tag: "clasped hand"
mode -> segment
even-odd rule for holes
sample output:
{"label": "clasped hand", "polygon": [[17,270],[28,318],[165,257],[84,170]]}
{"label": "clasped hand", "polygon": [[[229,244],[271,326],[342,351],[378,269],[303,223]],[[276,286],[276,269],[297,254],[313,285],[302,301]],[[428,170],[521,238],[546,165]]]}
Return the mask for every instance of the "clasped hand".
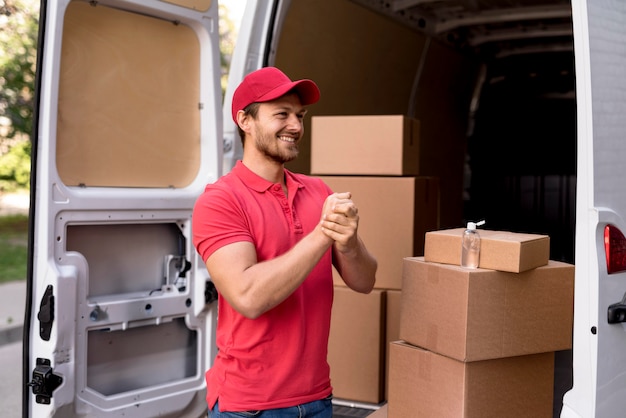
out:
{"label": "clasped hand", "polygon": [[327,197],[322,210],[321,222],[322,230],[325,234],[335,242],[335,246],[337,250],[346,253],[356,248],[358,244],[357,237],[357,232],[359,219],[358,214],[358,209],[352,200],[350,191],[342,193],[335,193]]}

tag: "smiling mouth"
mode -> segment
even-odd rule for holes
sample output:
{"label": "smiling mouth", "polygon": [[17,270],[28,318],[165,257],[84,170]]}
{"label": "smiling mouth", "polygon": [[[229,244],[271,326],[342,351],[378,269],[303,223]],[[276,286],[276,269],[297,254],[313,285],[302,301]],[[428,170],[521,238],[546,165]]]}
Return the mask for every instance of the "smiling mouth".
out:
{"label": "smiling mouth", "polygon": [[296,143],[296,138],[285,136],[279,136],[278,139],[283,142],[292,143]]}

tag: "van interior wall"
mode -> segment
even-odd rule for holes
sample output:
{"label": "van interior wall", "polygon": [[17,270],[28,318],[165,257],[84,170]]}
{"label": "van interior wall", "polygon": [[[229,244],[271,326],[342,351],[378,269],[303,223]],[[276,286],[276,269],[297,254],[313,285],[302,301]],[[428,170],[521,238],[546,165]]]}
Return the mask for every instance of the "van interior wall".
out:
{"label": "van interior wall", "polygon": [[573,50],[520,55],[494,60],[489,64],[472,131],[468,139],[469,171],[470,175],[465,212],[470,219],[487,219],[489,229],[503,229],[546,234],[551,238],[551,259],[574,263],[575,202],[576,190],[576,103],[574,89]]}
{"label": "van interior wall", "polygon": [[[311,108],[305,123],[309,128],[311,115],[405,114],[421,121],[421,175],[439,176],[441,185],[440,228],[461,227],[467,221],[487,220],[486,228],[545,234],[551,236],[551,259],[574,263],[575,198],[576,192],[576,135],[573,50],[552,51],[548,46],[543,51],[500,56],[458,50],[388,17],[348,0],[318,0],[313,8],[306,0],[293,0],[286,16],[276,53],[276,64],[293,77],[315,79],[323,93],[320,102]],[[299,158],[287,166],[293,171],[310,173],[310,130],[305,135]],[[471,109],[473,99],[478,107]],[[480,72],[485,68],[484,81]]]}
{"label": "van interior wall", "polygon": [[[317,0],[313,8],[307,0],[292,0],[276,51],[276,64],[293,77],[315,79],[322,91],[321,101],[311,108],[305,124],[309,127],[311,115],[403,114],[420,119],[424,157],[423,174],[441,177],[440,227],[461,227],[465,221],[487,220],[489,229],[548,234],[551,242],[550,259],[574,263],[575,198],[576,193],[576,108],[573,48],[554,51],[547,45],[538,52],[500,56],[459,51],[389,18],[348,0]],[[554,399],[554,416],[559,416],[563,394],[572,386],[572,351],[556,352]],[[288,168],[305,173],[310,173],[310,132],[306,133],[300,155]]]}
{"label": "van interior wall", "polygon": [[[401,114],[417,118],[421,123],[421,175],[439,176],[441,186],[440,227],[459,227],[463,221],[463,177],[469,104],[477,70],[477,62],[470,57],[428,38],[424,35],[348,0],[320,0],[315,2],[316,7],[310,7],[310,1],[294,0],[287,13],[276,53],[275,64],[294,78],[311,78],[318,83],[322,93],[320,102],[311,107],[304,124],[310,128],[310,115],[356,115]],[[310,173],[310,131],[306,131],[297,161],[288,164],[288,168],[298,172]]]}

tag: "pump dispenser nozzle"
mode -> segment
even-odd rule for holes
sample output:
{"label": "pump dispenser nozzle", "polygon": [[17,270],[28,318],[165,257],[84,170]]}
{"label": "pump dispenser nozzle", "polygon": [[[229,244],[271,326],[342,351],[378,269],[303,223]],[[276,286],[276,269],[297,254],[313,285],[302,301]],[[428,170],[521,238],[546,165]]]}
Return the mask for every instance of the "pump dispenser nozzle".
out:
{"label": "pump dispenser nozzle", "polygon": [[486,221],[484,220],[477,222],[468,222],[467,225],[467,229],[472,230],[476,230],[477,227],[480,226],[484,225]]}

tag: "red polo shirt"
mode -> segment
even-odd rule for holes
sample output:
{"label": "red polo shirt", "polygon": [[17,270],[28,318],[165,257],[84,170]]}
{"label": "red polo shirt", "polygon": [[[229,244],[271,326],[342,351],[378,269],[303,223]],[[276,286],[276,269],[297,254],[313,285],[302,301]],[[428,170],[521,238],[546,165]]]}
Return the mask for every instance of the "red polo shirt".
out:
{"label": "red polo shirt", "polygon": [[[218,298],[217,346],[219,351],[213,366],[206,372],[207,388],[207,403],[211,409],[219,397],[221,411],[260,410],[287,407],[321,399],[331,394],[327,349],[333,293],[330,249],[298,289],[279,305],[254,320],[246,318],[233,309],[222,297]],[[290,249],[319,223],[323,202],[332,191],[319,179],[285,171],[288,198],[284,193],[280,184],[271,183],[253,173],[240,160],[231,172],[207,187],[196,203],[193,214],[193,237],[194,245],[204,261],[217,249],[234,242],[249,241],[255,245],[259,262],[277,257]]]}

